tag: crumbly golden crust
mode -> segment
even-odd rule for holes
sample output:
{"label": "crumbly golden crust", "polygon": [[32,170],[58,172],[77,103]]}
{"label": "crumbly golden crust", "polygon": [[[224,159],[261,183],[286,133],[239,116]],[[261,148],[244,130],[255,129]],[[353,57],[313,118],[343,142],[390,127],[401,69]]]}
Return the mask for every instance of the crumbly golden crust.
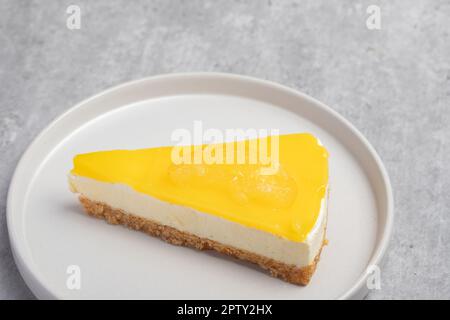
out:
{"label": "crumbly golden crust", "polygon": [[291,283],[299,285],[307,285],[315,271],[323,246],[327,244],[325,238],[321,249],[311,264],[300,268],[293,265],[289,265],[254,253],[228,246],[212,240],[201,238],[189,233],[180,231],[171,227],[162,225],[151,220],[142,218],[120,210],[112,208],[105,204],[91,200],[80,195],[79,199],[87,213],[91,216],[103,219],[112,224],[119,224],[127,227],[131,229],[138,230],[159,238],[171,244],[190,247],[200,250],[214,250],[223,254],[254,263],[269,271],[272,276],[277,277]]}

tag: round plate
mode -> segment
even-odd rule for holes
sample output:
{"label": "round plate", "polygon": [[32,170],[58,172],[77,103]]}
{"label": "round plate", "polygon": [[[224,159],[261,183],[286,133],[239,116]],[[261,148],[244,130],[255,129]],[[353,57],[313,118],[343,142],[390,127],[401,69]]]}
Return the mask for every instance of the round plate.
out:
{"label": "round plate", "polygon": [[[17,265],[28,286],[38,298],[97,298],[248,299],[307,299],[362,298],[367,292],[366,279],[368,267],[379,263],[386,248],[392,227],[393,213],[391,188],[387,174],[376,152],[358,131],[329,107],[299,92],[271,82],[235,75],[208,73],[195,73],[158,76],[125,84],[103,92],[79,104],[58,118],[39,135],[24,154],[15,172],[8,195],[7,218],[10,240]],[[170,144],[173,130],[181,128],[192,129],[195,120],[201,120],[204,128],[228,129],[233,128],[279,129],[281,133],[310,132],[317,136],[329,151],[330,191],[328,233],[329,245],[325,247],[317,270],[308,286],[300,287],[275,279],[251,265],[218,255],[171,245],[141,233],[110,225],[85,215],[75,195],[69,191],[67,177],[75,154],[98,150],[142,148]]]}

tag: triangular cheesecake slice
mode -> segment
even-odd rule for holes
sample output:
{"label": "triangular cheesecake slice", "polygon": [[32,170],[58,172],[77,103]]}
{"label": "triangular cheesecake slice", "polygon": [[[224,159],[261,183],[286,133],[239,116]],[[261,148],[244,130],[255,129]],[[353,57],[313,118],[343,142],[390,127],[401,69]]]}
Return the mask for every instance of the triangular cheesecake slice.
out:
{"label": "triangular cheesecake slice", "polygon": [[169,146],[135,150],[122,150],[102,151],[77,155],[74,159],[74,166],[69,175],[71,190],[76,193],[88,214],[103,219],[113,224],[120,224],[158,237],[172,244],[188,246],[203,250],[210,249],[257,264],[275,276],[295,284],[307,285],[316,268],[325,239],[327,215],[328,165],[328,152],[313,135],[304,133],[283,135],[220,144],[188,146]]}

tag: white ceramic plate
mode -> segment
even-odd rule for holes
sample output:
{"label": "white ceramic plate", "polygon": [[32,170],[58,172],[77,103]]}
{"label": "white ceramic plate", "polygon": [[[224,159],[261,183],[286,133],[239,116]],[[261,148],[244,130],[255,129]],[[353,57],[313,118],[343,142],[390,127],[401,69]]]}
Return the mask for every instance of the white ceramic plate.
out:
{"label": "white ceramic plate", "polygon": [[[79,104],[64,114],[45,129],[25,152],[17,168],[9,190],[7,210],[8,229],[15,260],[25,281],[38,298],[90,298],[257,299],[308,299],[361,298],[367,293],[366,278],[368,266],[378,264],[386,248],[392,225],[393,215],[391,187],[385,170],[375,151],[360,133],[339,115],[323,104],[301,93],[271,82],[235,75],[202,73],[159,76],[128,83],[103,92]],[[139,232],[133,232],[119,226],[112,226],[83,214],[75,195],[68,190],[67,177],[75,154],[98,150],[127,148],[131,149],[170,144],[171,131],[178,128],[192,128],[194,120],[202,120],[205,128],[251,128],[280,129],[281,133],[310,132],[318,136],[330,153],[330,185],[328,237],[329,245],[324,249],[317,271],[308,287],[298,287],[271,277],[253,266],[218,255],[170,245]],[[67,285],[68,266],[78,266],[81,273],[81,290],[70,290]]]}

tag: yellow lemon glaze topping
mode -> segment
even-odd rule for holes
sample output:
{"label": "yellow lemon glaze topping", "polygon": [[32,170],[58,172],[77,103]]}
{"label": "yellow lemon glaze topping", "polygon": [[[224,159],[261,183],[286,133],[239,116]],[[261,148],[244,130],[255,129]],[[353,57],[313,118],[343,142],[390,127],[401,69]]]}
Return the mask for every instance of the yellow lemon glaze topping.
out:
{"label": "yellow lemon glaze topping", "polygon": [[[137,191],[167,202],[192,208],[204,213],[210,214],[250,227],[265,231],[293,241],[305,241],[318,218],[328,183],[328,153],[311,134],[302,133],[276,136],[220,144],[178,147],[162,147],[134,150],[117,150],[88,153],[75,156],[72,174],[104,182],[124,184]],[[239,158],[239,150],[245,150],[245,157]],[[263,149],[268,149],[266,157],[260,157]],[[256,156],[252,156],[252,151],[257,151]],[[272,147],[276,140],[277,148]]]}

